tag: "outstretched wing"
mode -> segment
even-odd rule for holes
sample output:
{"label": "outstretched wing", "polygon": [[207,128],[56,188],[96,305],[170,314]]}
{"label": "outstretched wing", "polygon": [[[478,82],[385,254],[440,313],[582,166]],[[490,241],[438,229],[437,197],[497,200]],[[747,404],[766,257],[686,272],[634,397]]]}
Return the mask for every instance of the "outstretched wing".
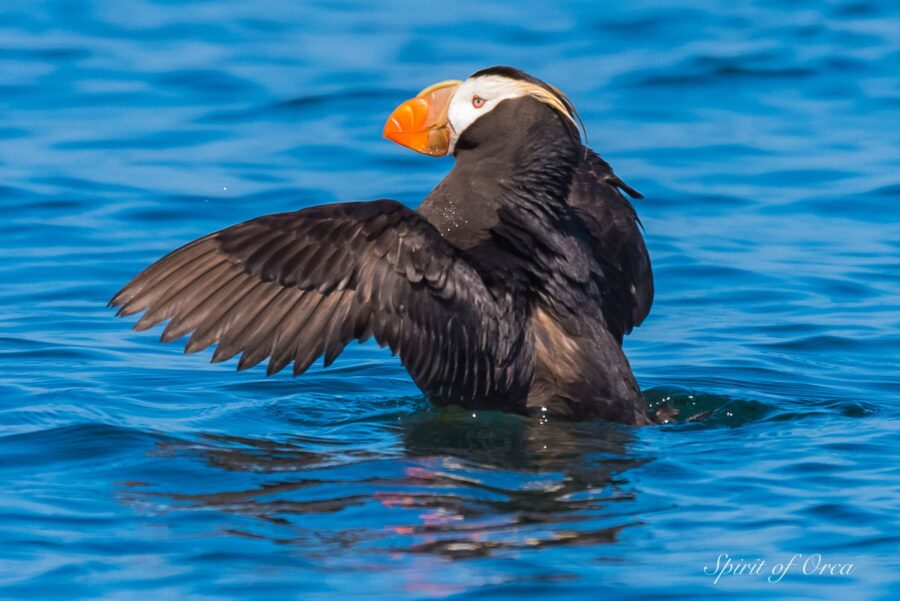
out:
{"label": "outstretched wing", "polygon": [[246,369],[269,357],[268,374],[276,373],[292,362],[295,376],[303,372],[322,354],[327,367],[351,340],[374,338],[397,353],[418,386],[437,402],[484,406],[524,407],[524,397],[531,378],[533,344],[522,326],[525,316],[509,298],[489,290],[476,270],[420,215],[395,201],[381,201],[327,205],[254,219],[201,238],[170,253],[139,274],[110,301],[123,316],[146,311],[134,327],[140,331],[170,319],[160,339],[167,342],[192,333],[185,350],[192,353],[218,343],[212,361],[220,362],[242,353],[238,368]]}
{"label": "outstretched wing", "polygon": [[570,192],[569,203],[584,223],[592,237],[593,254],[602,269],[603,281],[599,283],[603,294],[603,313],[610,331],[621,342],[623,336],[642,323],[652,305],[654,293],[653,278],[650,260],[639,226],[640,222],[632,205],[620,190],[636,198],[641,198],[640,194],[617,177],[608,164],[591,150],[586,149],[585,159],[576,172]]}

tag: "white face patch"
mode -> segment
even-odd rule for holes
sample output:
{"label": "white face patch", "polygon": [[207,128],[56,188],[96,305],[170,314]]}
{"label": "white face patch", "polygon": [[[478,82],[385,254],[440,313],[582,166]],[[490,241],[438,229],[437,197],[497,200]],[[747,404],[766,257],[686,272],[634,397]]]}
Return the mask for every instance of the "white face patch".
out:
{"label": "white face patch", "polygon": [[467,79],[462,83],[456,91],[448,107],[448,119],[451,131],[449,153],[453,152],[456,143],[460,135],[479,118],[493,110],[503,100],[529,95],[528,90],[519,81],[497,75],[486,75]]}

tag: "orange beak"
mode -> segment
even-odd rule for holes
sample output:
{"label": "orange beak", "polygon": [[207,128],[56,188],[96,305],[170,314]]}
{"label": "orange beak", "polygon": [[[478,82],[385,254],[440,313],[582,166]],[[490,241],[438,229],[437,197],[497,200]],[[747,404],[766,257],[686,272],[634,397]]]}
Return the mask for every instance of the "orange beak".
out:
{"label": "orange beak", "polygon": [[387,139],[418,152],[432,156],[443,156],[448,153],[450,144],[450,133],[448,117],[449,104],[457,88],[463,82],[456,80],[450,80],[435,84],[421,91],[416,97],[406,101],[397,107],[391,114],[384,127],[383,136]]}

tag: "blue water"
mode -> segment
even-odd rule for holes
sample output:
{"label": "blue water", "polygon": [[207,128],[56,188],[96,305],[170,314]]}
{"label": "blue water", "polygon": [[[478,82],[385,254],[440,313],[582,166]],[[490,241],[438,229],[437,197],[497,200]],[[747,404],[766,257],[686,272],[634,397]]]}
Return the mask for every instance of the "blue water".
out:
{"label": "blue water", "polygon": [[[3,0],[0,17],[0,597],[13,599],[636,598],[890,599],[900,594],[900,420],[900,7],[895,0],[706,2],[687,0],[511,4],[484,0],[440,6],[408,1],[394,4],[152,0],[64,1]],[[674,404],[684,417],[712,409],[709,419],[638,429],[431,408],[390,353],[371,345],[352,345],[330,370],[316,366],[299,380],[206,363],[211,353],[188,356],[115,318],[104,304],[131,276],[170,249],[205,233],[254,216],[327,202],[392,197],[415,207],[452,163],[419,156],[379,139],[383,122],[392,107],[426,85],[495,64],[516,65],[565,89],[581,112],[591,143],[646,200],[637,203],[656,271],[657,299],[648,321],[625,342],[636,374],[651,405]],[[797,563],[779,583],[765,577],[795,554],[853,566],[850,575],[805,575]],[[762,574],[708,575],[722,555],[768,562]]]}

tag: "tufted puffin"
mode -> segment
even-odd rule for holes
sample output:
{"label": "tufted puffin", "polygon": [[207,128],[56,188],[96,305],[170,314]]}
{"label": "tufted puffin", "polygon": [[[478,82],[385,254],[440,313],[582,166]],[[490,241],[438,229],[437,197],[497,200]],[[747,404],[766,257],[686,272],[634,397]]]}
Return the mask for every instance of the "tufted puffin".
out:
{"label": "tufted puffin", "polygon": [[428,87],[393,111],[384,128],[384,137],[426,155],[455,157],[455,166],[415,211],[393,200],[332,204],[258,217],[197,239],[166,255],[133,278],[109,301],[121,317],[145,311],[134,327],[140,331],[169,320],[160,338],[167,343],[191,333],[184,352],[194,352],[216,344],[213,363],[241,355],[237,369],[246,369],[269,357],[267,374],[274,374],[292,362],[294,376],[303,373],[320,355],[328,367],[351,340],[373,339],[397,354],[419,388],[436,404],[638,424],[649,423],[641,393],[621,346],[623,337],[643,321],[653,301],[653,281],[650,263],[635,211],[626,196],[641,197],[614,174],[607,163],[582,143],[580,121],[571,101],[556,88],[512,67],[493,67],[476,72],[464,81],[447,81]]}

